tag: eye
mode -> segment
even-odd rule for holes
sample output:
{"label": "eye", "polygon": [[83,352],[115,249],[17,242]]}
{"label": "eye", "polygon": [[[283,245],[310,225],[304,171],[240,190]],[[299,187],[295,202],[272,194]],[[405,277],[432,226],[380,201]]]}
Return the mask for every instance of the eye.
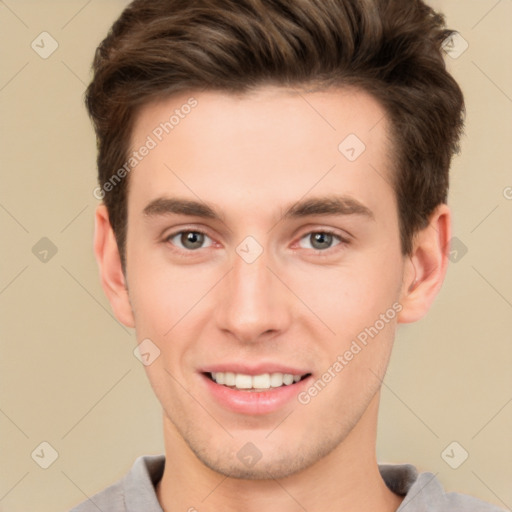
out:
{"label": "eye", "polygon": [[327,231],[319,231],[315,232],[309,233],[300,239],[299,244],[300,247],[308,249],[320,250],[321,251],[328,249],[345,241],[339,236]]}
{"label": "eye", "polygon": [[[181,249],[190,250],[195,250],[211,246],[213,242],[209,236],[204,233],[200,231],[194,231],[182,231],[169,235],[166,239],[166,241],[171,243]],[[206,241],[207,245],[203,245]]]}

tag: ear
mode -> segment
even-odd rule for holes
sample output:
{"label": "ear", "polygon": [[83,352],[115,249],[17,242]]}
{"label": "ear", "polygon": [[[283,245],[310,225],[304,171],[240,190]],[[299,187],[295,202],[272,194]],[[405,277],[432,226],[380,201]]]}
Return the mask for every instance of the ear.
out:
{"label": "ear", "polygon": [[398,315],[398,323],[404,323],[414,322],[425,316],[442,286],[448,266],[449,242],[451,238],[451,213],[449,207],[445,204],[440,204],[431,215],[428,226],[416,234],[413,241],[413,250],[405,265],[400,301],[403,308]]}
{"label": "ear", "polygon": [[121,263],[118,247],[113,230],[110,223],[108,213],[106,208],[103,204],[97,207],[95,218],[94,252],[99,266],[102,287],[110,303],[116,317],[125,326],[133,328],[135,324],[132,310],[130,304],[126,282]]}

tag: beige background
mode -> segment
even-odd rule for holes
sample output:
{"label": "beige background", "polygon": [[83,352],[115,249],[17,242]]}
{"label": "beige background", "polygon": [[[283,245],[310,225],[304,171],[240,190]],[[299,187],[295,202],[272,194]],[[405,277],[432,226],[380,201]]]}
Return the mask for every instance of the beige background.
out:
{"label": "beige background", "polygon": [[[133,355],[134,335],[115,321],[99,284],[92,248],[95,175],[95,141],[82,101],[94,50],[127,1],[48,0],[44,1],[10,0],[0,3],[0,35],[3,52],[0,74],[1,152],[0,222],[2,233],[2,262],[0,278],[1,337],[2,343],[0,406],[1,454],[0,511],[64,511],[124,475],[137,455],[162,452],[160,406],[150,391],[142,366]],[[450,204],[454,212],[454,234],[467,248],[450,267],[447,281],[429,316],[417,324],[401,327],[383,393],[378,448],[379,460],[389,462],[410,462],[437,475],[447,489],[470,493],[509,509],[512,505],[512,342],[512,30],[512,2],[508,0],[436,0],[431,3],[446,13],[450,27],[457,28],[470,46],[458,59],[446,58],[466,94],[468,120],[462,155],[453,164]],[[58,49],[45,60],[30,47],[33,40],[45,30],[58,42]],[[458,469],[451,469],[440,454],[454,440],[470,454]],[[51,240],[58,252],[43,263],[31,250],[43,236]],[[35,463],[43,460],[39,446],[45,440],[59,453],[56,461],[46,470]],[[455,447],[452,460],[460,458],[461,448]]]}

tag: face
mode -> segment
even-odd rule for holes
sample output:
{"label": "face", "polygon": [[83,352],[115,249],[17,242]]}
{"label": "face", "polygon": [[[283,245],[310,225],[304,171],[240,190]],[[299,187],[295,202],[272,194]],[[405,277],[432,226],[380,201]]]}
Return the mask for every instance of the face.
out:
{"label": "face", "polygon": [[[396,201],[391,185],[391,149],[384,112],[375,100],[362,92],[343,90],[298,93],[284,89],[267,87],[241,97],[208,91],[176,97],[144,107],[138,116],[131,141],[134,149],[154,142],[129,177],[126,279],[138,342],[149,338],[152,354],[160,354],[145,370],[164,411],[169,435],[182,440],[204,465],[226,475],[251,478],[283,477],[310,466],[339,447],[358,424],[377,395],[388,361],[394,337],[403,283],[404,258],[401,254]],[[166,133],[161,126],[177,108],[180,120]]]}

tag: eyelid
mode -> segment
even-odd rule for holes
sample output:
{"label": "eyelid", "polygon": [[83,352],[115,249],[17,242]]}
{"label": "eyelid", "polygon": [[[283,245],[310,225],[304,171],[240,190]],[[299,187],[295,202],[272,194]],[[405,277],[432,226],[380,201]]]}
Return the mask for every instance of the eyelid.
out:
{"label": "eyelid", "polygon": [[[332,228],[318,227],[313,229],[309,228],[308,231],[302,233],[296,240],[297,240],[293,245],[292,249],[297,250],[301,249],[306,251],[306,254],[313,254],[317,257],[332,257],[339,251],[350,245],[352,237],[348,234],[344,235]],[[326,249],[304,248],[299,245],[301,240],[316,233],[328,234],[338,239],[338,243]]]}
{"label": "eyelid", "polygon": [[[162,235],[162,241],[171,245],[178,251],[190,253],[197,253],[201,249],[206,249],[213,246],[217,243],[215,239],[210,235],[206,229],[195,226],[196,227],[188,226],[182,227],[166,232]],[[170,240],[178,235],[185,233],[192,233],[199,233],[209,238],[212,242],[211,246],[206,247],[202,247],[195,250],[185,249],[181,247],[174,245]]]}
{"label": "eyelid", "polygon": [[208,228],[196,225],[179,225],[181,226],[170,227],[163,229],[161,237],[164,239],[166,239],[177,234],[185,232],[196,232],[201,233],[207,235],[211,238],[213,237],[209,234],[209,230]]}
{"label": "eyelid", "polygon": [[313,228],[309,227],[308,226],[307,231],[302,232],[296,239],[300,240],[305,237],[316,233],[320,233],[329,234],[337,238],[344,243],[350,243],[353,237],[349,233],[345,232],[341,232],[338,230],[333,228],[325,227],[318,226]]}
{"label": "eyelid", "polygon": [[[202,249],[207,249],[219,244],[214,237],[209,234],[207,229],[195,226],[181,226],[181,227],[166,233],[162,237],[164,243],[169,243],[178,251],[189,253],[197,253]],[[310,227],[299,236],[293,244],[294,247],[304,238],[316,233],[322,233],[331,235],[338,239],[339,243],[325,250],[313,249],[305,249],[319,254],[324,253],[329,254],[333,251],[335,251],[337,246],[345,246],[351,243],[352,236],[347,233],[344,235],[334,229],[319,226],[315,228]],[[188,232],[199,233],[209,238],[212,242],[211,246],[199,248],[195,250],[185,249],[170,243],[170,239],[180,234],[186,233]]]}

